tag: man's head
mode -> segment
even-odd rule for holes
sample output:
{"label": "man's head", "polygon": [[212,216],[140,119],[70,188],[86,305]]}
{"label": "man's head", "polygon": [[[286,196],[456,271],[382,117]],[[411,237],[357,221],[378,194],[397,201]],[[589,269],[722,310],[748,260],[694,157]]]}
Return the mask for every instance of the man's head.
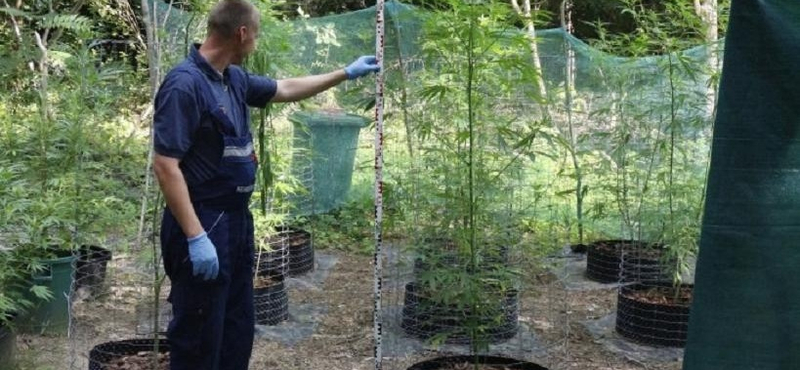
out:
{"label": "man's head", "polygon": [[258,35],[260,20],[260,15],[258,11],[251,3],[246,0],[222,0],[215,5],[210,12],[208,18],[208,33],[209,37],[215,37],[226,43],[230,48],[233,54],[233,59],[236,64],[241,63],[247,55],[251,53],[255,48],[255,41]]}

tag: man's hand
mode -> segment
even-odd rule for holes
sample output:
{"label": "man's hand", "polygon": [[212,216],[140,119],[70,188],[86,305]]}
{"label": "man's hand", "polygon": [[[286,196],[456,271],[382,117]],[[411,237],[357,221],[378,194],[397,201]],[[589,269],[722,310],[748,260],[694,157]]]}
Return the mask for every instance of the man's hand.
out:
{"label": "man's hand", "polygon": [[377,60],[375,56],[360,56],[356,61],[352,63],[344,69],[348,79],[352,80],[353,79],[364,76],[372,72],[376,72],[380,70],[380,66],[377,64]]}
{"label": "man's hand", "polygon": [[203,280],[216,279],[219,269],[219,263],[215,247],[211,241],[207,236],[206,232],[202,232],[200,235],[187,239],[189,247],[189,256],[193,266],[193,276],[203,275]]}

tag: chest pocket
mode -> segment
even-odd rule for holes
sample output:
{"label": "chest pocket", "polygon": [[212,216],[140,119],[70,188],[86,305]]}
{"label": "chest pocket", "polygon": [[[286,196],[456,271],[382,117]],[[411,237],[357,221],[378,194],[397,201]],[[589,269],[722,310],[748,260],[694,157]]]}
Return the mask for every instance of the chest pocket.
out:
{"label": "chest pocket", "polygon": [[[187,177],[187,183],[192,201],[197,202],[212,200],[222,200],[226,202],[248,201],[254,187],[257,164],[250,131],[247,127],[248,116],[244,100],[243,84],[236,80],[241,77],[234,71],[230,73],[232,94],[232,105],[238,107],[226,113],[216,98],[211,85],[198,69],[193,74],[197,89],[200,93],[199,101],[205,104],[201,126],[195,137],[194,146],[198,154],[196,160],[186,166],[201,166],[200,171],[193,171],[198,175],[190,181]],[[235,123],[228,114],[238,114],[237,118],[242,124],[242,132],[237,134]]]}

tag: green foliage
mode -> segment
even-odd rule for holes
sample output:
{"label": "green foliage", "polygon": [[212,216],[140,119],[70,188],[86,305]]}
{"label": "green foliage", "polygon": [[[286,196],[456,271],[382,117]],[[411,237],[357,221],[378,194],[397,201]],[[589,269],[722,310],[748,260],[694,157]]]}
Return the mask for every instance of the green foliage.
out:
{"label": "green foliage", "polygon": [[[13,315],[22,314],[35,303],[32,298],[49,299],[51,294],[46,288],[32,285],[31,276],[36,272],[40,271],[43,267],[38,261],[49,256],[49,252],[43,248],[34,248],[32,243],[40,243],[45,246],[58,241],[48,231],[63,224],[59,214],[52,213],[58,208],[48,203],[51,199],[36,200],[31,198],[34,192],[26,181],[21,178],[22,166],[3,161],[0,164],[0,224],[7,226],[0,228],[0,326],[13,325]],[[29,214],[32,207],[38,207],[40,212],[37,216]],[[19,225],[26,225],[28,229],[22,229]]]}
{"label": "green foliage", "polygon": [[0,250],[0,295],[0,327],[14,327],[14,318],[24,313],[35,305],[35,300],[48,300],[52,299],[52,293],[44,286],[33,285],[31,281],[32,267],[36,267],[41,268],[41,266],[28,266],[30,263],[27,256],[22,256],[14,251],[4,250]]}
{"label": "green foliage", "polygon": [[53,29],[61,29],[74,32],[79,35],[84,35],[89,32],[91,32],[91,26],[92,22],[87,18],[74,14],[54,14],[50,13],[42,17],[39,26],[41,27]]}
{"label": "green foliage", "polygon": [[[530,67],[529,55],[518,51],[528,49],[528,42],[522,33],[511,31],[511,26],[506,21],[512,14],[509,6],[497,4],[483,4],[474,8],[454,2],[452,12],[437,13],[428,19],[424,28],[425,36],[422,47],[426,59],[435,63],[418,77],[422,84],[412,94],[420,97],[423,106],[438,106],[438,109],[428,111],[425,120],[419,121],[414,129],[423,145],[421,149],[423,166],[430,171],[431,176],[420,179],[424,187],[420,192],[429,195],[420,200],[427,204],[422,208],[432,210],[445,209],[453,211],[429,216],[431,220],[439,220],[435,227],[445,232],[455,226],[470,227],[463,221],[473,205],[480,210],[479,222],[491,222],[489,209],[506,193],[508,183],[525,162],[533,139],[541,126],[541,122],[517,116],[509,109],[507,116],[502,113],[505,107],[496,103],[515,90],[519,80],[534,80],[537,72]],[[474,194],[468,195],[470,183],[469,168],[474,171]],[[467,27],[469,17],[474,18],[474,27]],[[463,93],[470,86],[471,94]]]}
{"label": "green foliage", "polygon": [[[41,270],[40,260],[52,257],[56,250],[73,250],[83,244],[105,245],[106,240],[117,239],[133,230],[141,177],[134,174],[142,170],[146,144],[139,139],[140,128],[131,118],[136,106],[145,102],[144,87],[127,66],[112,62],[105,62],[82,42],[74,42],[91,36],[91,21],[60,7],[49,8],[44,4],[34,3],[23,6],[25,13],[16,20],[23,37],[9,44],[31,59],[8,60],[3,72],[8,89],[2,94],[3,108],[0,114],[0,139],[3,154],[0,164],[0,263],[3,271],[0,275],[0,321],[10,312],[19,312],[32,305],[36,299],[48,299],[46,287],[31,286],[31,276]],[[40,59],[41,55],[31,37],[35,32],[40,34],[49,57],[29,69],[28,61]]]}
{"label": "green foliage", "polygon": [[[472,351],[477,353],[488,348],[487,322],[476,319],[500,314],[497,306],[518,286],[518,271],[502,262],[487,263],[503,255],[501,248],[513,249],[520,241],[517,203],[514,190],[524,171],[537,154],[533,142],[543,125],[543,121],[518,115],[513,105],[506,105],[509,96],[536,100],[536,92],[522,89],[518,81],[535,81],[539,75],[530,62],[529,41],[525,34],[514,29],[515,14],[509,4],[494,2],[473,2],[449,1],[446,10],[431,13],[425,20],[421,37],[423,58],[430,63],[416,77],[421,82],[412,88],[410,96],[418,97],[418,105],[408,108],[412,115],[425,118],[416,122],[413,131],[422,145],[419,149],[419,175],[412,174],[414,207],[419,215],[409,227],[413,244],[412,249],[423,263],[432,267],[416,275],[418,287],[434,303],[458,312],[469,312],[463,323],[465,332],[470,334]],[[432,341],[445,339],[446,332]]]}
{"label": "green foliage", "polygon": [[[578,80],[574,91],[568,92],[563,75],[563,43],[543,39],[539,46],[552,48],[547,58],[559,59],[543,72],[532,69],[529,40],[518,28],[522,22],[505,1],[414,1],[437,12],[392,19],[390,32],[397,44],[387,45],[387,149],[406,139],[415,153],[388,163],[385,200],[387,238],[412,239],[414,252],[434,251],[433,259],[445,254],[442,247],[424,241],[440,235],[454,245],[462,263],[418,276],[424,286],[439,293],[439,303],[467,308],[486,307],[518,283],[518,271],[512,268],[476,269],[496,254],[498,245],[519,246],[525,256],[536,259],[555,251],[565,239],[573,240],[583,217],[587,239],[624,235],[665,242],[676,259],[676,274],[696,249],[709,133],[708,119],[698,117],[704,101],[697,87],[708,83],[697,54],[677,52],[702,43],[701,24],[690,2],[618,0],[578,2],[575,22],[598,20],[596,47],[617,55],[658,57],[628,59],[588,52],[569,38],[580,58],[578,68],[596,68],[604,78]],[[87,0],[79,10],[73,2],[26,1],[20,9],[0,8],[0,17],[8,27],[0,28],[0,76],[4,93],[0,94],[0,250],[0,313],[29,306],[24,283],[49,245],[66,247],[131,234],[147,144],[138,118],[148,101],[144,80],[127,66],[107,61],[84,44],[91,38],[136,38],[138,22],[108,0]],[[278,78],[337,69],[374,46],[372,18],[302,19],[290,24],[282,19],[300,5],[305,13],[324,12],[358,3],[256,2],[262,12],[262,37],[246,68]],[[271,234],[276,225],[304,221],[289,217],[292,197],[304,188],[290,172],[290,139],[272,126],[294,106],[274,105],[253,115],[261,168],[258,199],[267,213],[256,212],[257,239]],[[374,246],[371,178],[357,180],[351,200],[337,211],[310,219],[317,247],[367,253]],[[314,103],[350,109],[374,108],[370,79],[349,83]],[[572,92],[574,114],[582,116],[573,135],[565,135],[562,100]],[[33,33],[47,34],[49,88],[42,94],[41,54]],[[196,15],[173,12],[172,25],[161,33],[165,44]],[[544,100],[533,87],[541,72],[547,77],[549,96]],[[408,118],[407,138],[396,134],[398,107]],[[182,1],[182,8],[205,12],[214,1]],[[575,195],[585,197],[584,216],[573,217]],[[579,17],[583,14],[603,14],[624,22],[608,25],[608,17]],[[481,347],[481,328],[473,322],[476,348]],[[723,34],[728,1],[721,1]],[[11,26],[12,15],[22,31],[18,38]],[[568,162],[571,155],[577,158],[584,173]],[[549,115],[538,114],[541,103],[548,103]],[[50,105],[49,114],[43,114],[42,101]],[[185,40],[201,35],[190,30]],[[182,58],[179,52],[164,57]],[[405,98],[396,98],[402,87]]]}
{"label": "green foliage", "polygon": [[33,61],[41,59],[42,53],[41,46],[53,50],[52,61],[54,67],[58,67],[58,56],[60,47],[76,44],[78,40],[84,40],[93,37],[92,21],[88,18],[76,13],[79,8],[74,9],[64,4],[52,4],[52,2],[37,2],[23,3],[21,8],[4,8],[0,15],[4,16],[4,23],[11,25],[6,31],[0,34],[1,45],[0,54],[0,73],[4,89],[22,91],[31,87],[36,76]]}
{"label": "green foliage", "polygon": [[696,45],[703,26],[690,3],[679,4],[667,3],[661,13],[645,8],[639,0],[624,0],[624,11],[632,16],[639,32],[607,39],[601,28],[601,39],[596,45],[602,49],[628,55],[663,54],[650,60],[650,65],[641,64],[641,59],[630,59],[623,62],[613,61],[603,66],[608,95],[596,104],[592,116],[597,120],[614,123],[594,135],[605,138],[605,142],[596,147],[602,151],[601,169],[613,174],[613,180],[603,184],[599,190],[612,194],[624,232],[624,237],[662,243],[667,246],[666,261],[670,261],[676,284],[687,266],[688,258],[696,253],[699,233],[709,152],[712,114],[709,110],[708,93],[714,93],[714,71],[709,70],[707,59],[716,45],[706,45],[704,49],[686,50],[689,46]]}
{"label": "green foliage", "polygon": [[[590,44],[600,49],[617,55],[630,56],[645,56],[655,54],[664,54],[705,44],[704,24],[691,1],[664,1],[654,5],[650,1],[642,0],[613,0],[614,6],[622,17],[626,18],[630,29],[623,32],[612,31],[608,28],[616,26],[607,19],[585,19],[586,23],[591,24],[597,36],[590,39]],[[727,19],[726,14],[730,6],[730,0],[719,0],[719,14],[720,38],[724,36],[727,25]]]}
{"label": "green foliage", "polygon": [[267,252],[271,251],[271,245],[268,243],[270,238],[278,233],[278,227],[286,224],[287,221],[283,214],[255,212],[253,213],[255,246],[257,252]]}
{"label": "green foliage", "polygon": [[341,250],[366,255],[372,254],[374,247],[374,226],[373,221],[374,205],[372,197],[360,197],[360,198],[347,202],[340,207],[328,213],[310,216],[310,224],[314,239],[315,248]]}

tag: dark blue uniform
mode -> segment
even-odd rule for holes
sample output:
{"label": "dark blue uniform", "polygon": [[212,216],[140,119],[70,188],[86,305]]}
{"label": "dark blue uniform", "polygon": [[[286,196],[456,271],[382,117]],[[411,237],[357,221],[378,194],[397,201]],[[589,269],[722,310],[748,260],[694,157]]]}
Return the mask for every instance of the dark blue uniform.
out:
{"label": "dark blue uniform", "polygon": [[250,75],[237,66],[230,66],[221,74],[212,68],[194,46],[188,58],[168,73],[155,99],[154,144],[157,154],[180,159],[180,167],[188,186],[191,200],[201,224],[216,248],[220,269],[216,280],[202,281],[202,275],[193,277],[186,236],[169,209],[165,209],[161,229],[161,244],[165,270],[171,281],[170,301],[173,309],[173,318],[168,329],[172,370],[247,369],[254,336],[253,289],[253,221],[247,205],[253,189],[257,164],[250,131],[248,106],[264,107],[276,93],[277,85],[273,79]]}

